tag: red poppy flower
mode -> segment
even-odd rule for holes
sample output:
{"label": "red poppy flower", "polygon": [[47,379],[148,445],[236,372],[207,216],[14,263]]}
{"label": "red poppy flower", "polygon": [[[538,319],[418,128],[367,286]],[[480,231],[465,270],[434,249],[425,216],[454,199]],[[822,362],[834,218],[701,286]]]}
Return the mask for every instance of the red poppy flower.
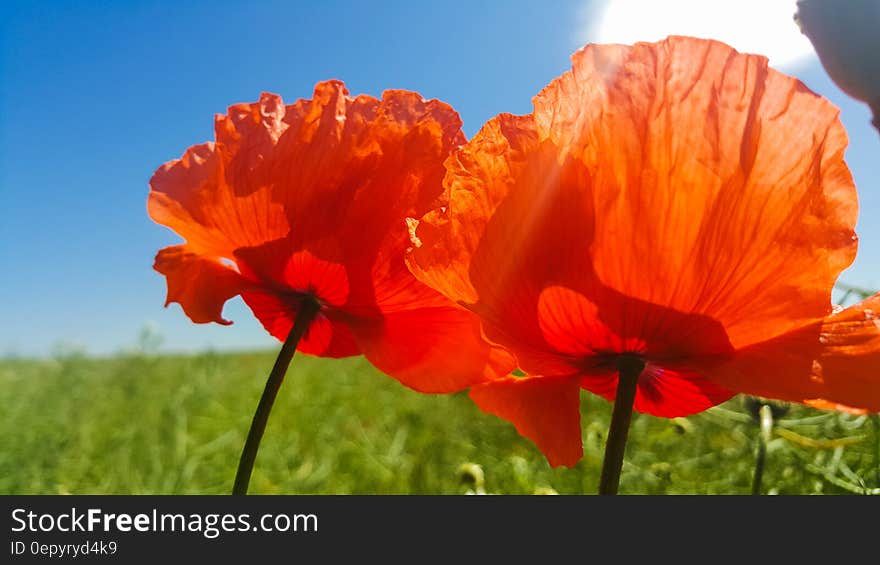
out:
{"label": "red poppy flower", "polygon": [[634,409],[666,418],[693,414],[743,392],[796,401],[822,401],[880,410],[880,335],[869,310],[878,298],[831,316],[831,289],[838,275],[856,256],[857,195],[843,156],[847,139],[835,108],[796,80],[768,68],[766,57],[742,54],[717,41],[675,37],[652,44],[588,46],[573,55],[573,67],[534,97],[534,113],[526,116],[498,115],[447,161],[448,206],[426,214],[415,228],[409,266],[419,279],[481,316],[486,337],[513,353],[528,377],[508,377],[471,387],[471,397],[482,409],[510,420],[546,454],[552,465],[573,465],[582,455],[579,409],[580,387],[613,400],[618,380],[616,365],[623,356],[643,360]]}
{"label": "red poppy flower", "polygon": [[482,341],[478,318],[415,279],[405,266],[404,255],[409,242],[405,217],[417,216],[442,203],[443,160],[464,141],[459,116],[449,105],[405,91],[386,91],[381,100],[366,96],[351,98],[341,81],[318,83],[312,99],[285,106],[280,97],[264,93],[257,103],[235,105],[215,119],[216,142],[193,146],[179,159],[162,165],[152,177],[148,206],[150,217],[186,238],[186,243],[160,250],[153,267],[168,278],[168,303],[178,302],[193,322],[231,324],[221,316],[225,301],[240,294],[269,333],[284,341],[306,300],[320,307],[298,347],[301,352],[336,358],[363,353],[375,366],[415,389],[427,392],[451,392],[483,379],[483,372],[508,371],[510,357]]}

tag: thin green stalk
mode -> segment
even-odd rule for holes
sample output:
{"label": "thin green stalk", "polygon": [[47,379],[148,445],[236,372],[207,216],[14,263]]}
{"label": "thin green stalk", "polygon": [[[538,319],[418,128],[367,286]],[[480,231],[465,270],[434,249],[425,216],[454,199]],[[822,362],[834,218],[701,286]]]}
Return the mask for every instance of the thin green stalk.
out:
{"label": "thin green stalk", "polygon": [[880,414],[875,413],[870,416],[874,429],[874,462],[876,478],[875,478],[877,486],[880,487]]}
{"label": "thin green stalk", "polygon": [[767,446],[772,437],[772,432],[774,424],[773,415],[771,406],[766,404],[762,404],[759,411],[760,429],[757,440],[754,472],[752,486],[752,495],[757,495],[761,494],[762,481],[766,458]]}
{"label": "thin green stalk", "polygon": [[319,310],[320,306],[313,298],[307,298],[303,301],[292,328],[280,351],[268,378],[257,408],[255,412],[247,438],[241,454],[232,492],[233,495],[243,495],[247,494],[249,483],[260,442],[264,433],[272,407],[299,342]]}
{"label": "thin green stalk", "polygon": [[638,383],[639,377],[645,366],[644,361],[636,356],[628,355],[623,355],[618,358],[617,365],[619,376],[609,433],[606,443],[603,464],[598,493],[602,495],[612,495],[617,494],[620,480],[620,476]]}

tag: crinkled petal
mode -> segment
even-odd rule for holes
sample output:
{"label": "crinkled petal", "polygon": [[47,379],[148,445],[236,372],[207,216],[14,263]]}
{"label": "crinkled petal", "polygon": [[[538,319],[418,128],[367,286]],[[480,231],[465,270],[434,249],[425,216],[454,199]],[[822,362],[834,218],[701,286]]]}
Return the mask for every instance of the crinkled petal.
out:
{"label": "crinkled petal", "polygon": [[[408,266],[419,279],[458,302],[474,305],[494,289],[489,280],[495,278],[496,298],[500,302],[524,267],[519,256],[532,241],[535,247],[541,247],[541,230],[545,206],[559,199],[557,195],[562,189],[542,179],[555,179],[559,176],[556,151],[540,147],[532,118],[502,114],[488,122],[473,139],[446,161],[447,175],[444,181],[450,204],[432,211],[410,225],[413,248],[408,258]],[[502,202],[507,204],[500,212],[508,222],[493,218]],[[497,236],[490,239],[491,222],[496,226]],[[555,246],[547,249],[551,255],[557,250]],[[481,250],[483,262],[475,261]]]}
{"label": "crinkled petal", "polygon": [[682,311],[708,315],[721,323],[735,348],[761,342],[827,316],[831,288],[838,275],[855,258],[857,202],[853,180],[843,160],[847,137],[836,108],[795,79],[769,68],[763,56],[741,54],[721,42],[674,36],[664,41],[626,46],[589,45],[572,56],[573,68],[552,83],[534,99],[538,137],[552,140],[564,155],[574,155],[586,166],[596,211],[594,239],[589,258],[601,282],[629,296]]}
{"label": "crinkled petal", "polygon": [[414,92],[389,90],[379,99],[363,95],[351,99],[341,83],[333,81],[317,86],[313,100],[302,100],[287,110],[290,126],[278,140],[270,180],[293,228],[292,236],[297,245],[306,246],[315,241],[334,239],[350,270],[360,270],[351,279],[363,279],[363,283],[353,284],[354,299],[360,296],[368,303],[372,297],[367,286],[373,283],[369,278],[377,263],[401,257],[408,244],[405,217],[423,214],[437,204],[442,194],[443,162],[453,148],[464,141],[460,118],[450,106],[436,100],[426,100]]}
{"label": "crinkled petal", "polygon": [[[405,218],[420,215],[441,203],[443,162],[453,148],[464,142],[459,115],[448,105],[407,91],[389,90],[379,99],[368,96],[351,97],[341,81],[318,83],[312,97],[286,106],[279,96],[264,93],[257,103],[233,105],[215,121],[216,142],[191,147],[181,159],[165,164],[153,175],[148,206],[151,217],[182,235],[194,253],[232,260],[251,285],[243,297],[272,336],[285,340],[304,296],[312,295],[320,302],[321,311],[299,347],[303,351],[332,357],[360,353],[348,326],[355,320],[372,327],[386,315],[400,313],[401,319],[413,318],[412,309],[455,309],[451,301],[413,279],[402,259],[409,242]],[[382,358],[393,358],[386,345],[373,342],[385,332],[372,332],[372,344],[384,352]],[[409,371],[420,364],[392,363],[395,370]],[[481,367],[467,382],[482,374]]]}
{"label": "crinkled petal", "polygon": [[482,318],[487,335],[502,345],[523,349],[530,346],[539,351],[545,344],[538,323],[537,303],[542,289],[570,269],[577,269],[588,252],[593,230],[591,203],[577,187],[583,178],[583,168],[571,160],[560,163],[558,152],[549,144],[538,142],[532,118],[502,115],[486,124],[479,134],[447,161],[450,204],[423,217],[413,230],[413,248],[409,258],[410,269],[422,281],[472,310]]}
{"label": "crinkled petal", "polygon": [[476,383],[508,374],[516,367],[513,358],[503,350],[492,346],[483,339],[478,318],[470,312],[450,304],[444,307],[426,308],[389,313],[377,318],[354,319],[351,323],[353,333],[366,358],[375,366],[415,390],[428,393],[445,393],[456,392]]}
{"label": "crinkled petal", "polygon": [[194,146],[188,149],[181,159],[168,162],[156,171],[150,181],[151,190],[148,200],[148,211],[153,220],[170,228],[186,239],[193,251],[231,259],[235,249],[244,246],[254,246],[286,235],[291,229],[282,206],[276,202],[267,170],[272,162],[273,148],[283,128],[279,126],[285,108],[280,97],[264,93],[258,103],[231,106],[227,115],[215,116],[217,141]]}
{"label": "crinkled petal", "polygon": [[573,378],[524,377],[500,379],[470,388],[470,396],[481,409],[512,422],[520,434],[533,441],[545,455],[552,466],[574,466],[583,455],[579,408],[580,400],[577,380]]}
{"label": "crinkled petal", "polygon": [[848,410],[880,412],[880,315],[880,293],[828,317],[824,321],[737,352],[732,360],[707,372],[715,381],[732,390],[765,397],[806,403],[825,408],[840,406]]}
{"label": "crinkled petal", "polygon": [[[618,354],[644,342],[646,358],[716,356],[771,339],[821,319],[829,312],[832,283],[854,257],[857,204],[852,178],[842,158],[847,139],[833,106],[794,80],[768,68],[763,57],[739,54],[726,45],[710,40],[671,37],[668,41],[633,46],[590,46],[573,56],[573,68],[536,96],[534,116],[497,116],[447,162],[448,206],[411,221],[413,250],[407,261],[420,280],[480,315],[488,338],[509,348],[519,358],[555,355],[564,366],[572,359],[571,346],[587,344],[595,351],[603,342]],[[565,337],[542,331],[539,315],[541,295],[549,287],[565,287],[585,296],[610,334],[603,337],[594,333]]]}
{"label": "crinkled petal", "polygon": [[166,277],[168,287],[166,306],[173,302],[179,303],[187,315],[193,322],[200,323],[216,322],[225,325],[233,323],[222,317],[222,310],[226,301],[249,288],[250,284],[236,271],[215,259],[206,258],[191,251],[187,246],[179,245],[164,248],[157,254],[153,268]]}

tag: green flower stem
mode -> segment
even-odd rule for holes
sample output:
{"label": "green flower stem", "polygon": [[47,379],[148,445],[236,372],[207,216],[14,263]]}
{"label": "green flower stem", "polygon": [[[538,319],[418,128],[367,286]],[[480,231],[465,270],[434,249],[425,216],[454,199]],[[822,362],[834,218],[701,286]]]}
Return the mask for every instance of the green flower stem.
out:
{"label": "green flower stem", "polygon": [[874,429],[874,462],[876,477],[875,479],[878,487],[880,487],[880,414],[876,413],[870,416]]}
{"label": "green flower stem", "polygon": [[603,465],[598,494],[603,495],[617,495],[623,461],[639,377],[645,366],[644,360],[631,355],[623,355],[618,358],[617,365],[619,376],[609,433],[606,443]]}
{"label": "green flower stem", "polygon": [[310,297],[303,300],[300,309],[297,313],[294,324],[283,345],[267,380],[265,387],[252,421],[246,441],[241,454],[232,492],[233,495],[243,495],[247,494],[249,483],[260,442],[264,433],[273,405],[290,363],[296,351],[299,342],[320,309],[319,303]]}
{"label": "green flower stem", "polygon": [[755,464],[752,487],[752,495],[757,495],[761,494],[761,488],[766,456],[767,446],[771,439],[774,423],[772,410],[770,406],[766,404],[762,404],[759,411],[760,425],[760,431],[758,435],[755,460]]}

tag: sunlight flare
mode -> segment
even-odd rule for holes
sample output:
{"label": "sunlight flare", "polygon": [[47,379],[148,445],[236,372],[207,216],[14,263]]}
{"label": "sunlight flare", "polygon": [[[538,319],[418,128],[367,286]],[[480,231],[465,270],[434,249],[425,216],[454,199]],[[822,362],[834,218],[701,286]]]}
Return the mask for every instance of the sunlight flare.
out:
{"label": "sunlight flare", "polygon": [[617,43],[630,44],[640,41],[657,41],[669,35],[686,35],[715,39],[725,42],[741,52],[762,54],[768,57],[772,66],[791,67],[808,61],[815,53],[809,41],[800,31],[793,19],[796,8],[795,0],[742,0],[738,2],[707,2],[703,0],[671,0],[660,2],[653,0],[606,0],[587,31],[588,40],[600,43]]}

